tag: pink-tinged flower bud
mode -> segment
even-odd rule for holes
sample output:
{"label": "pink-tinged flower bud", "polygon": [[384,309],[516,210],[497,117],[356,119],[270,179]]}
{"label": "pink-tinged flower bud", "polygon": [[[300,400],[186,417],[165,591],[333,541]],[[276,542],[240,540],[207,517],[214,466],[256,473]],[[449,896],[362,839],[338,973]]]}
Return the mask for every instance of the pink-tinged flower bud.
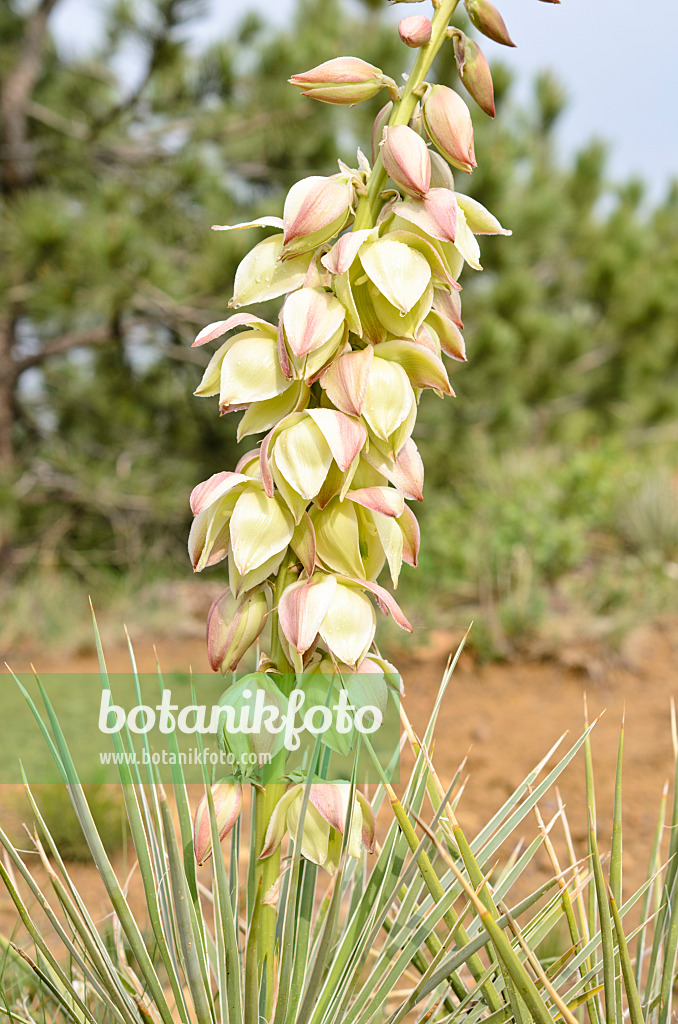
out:
{"label": "pink-tinged flower bud", "polygon": [[[220,841],[231,831],[240,813],[242,805],[242,792],[240,784],[216,783],[211,788],[217,827]],[[203,865],[213,853],[212,842],[211,825],[207,794],[204,794],[197,806],[194,821],[194,850],[197,862],[199,866]]]}
{"label": "pink-tinged flower bud", "polygon": [[398,28],[401,40],[408,46],[412,48],[418,48],[429,43],[431,38],[432,26],[430,21],[427,17],[420,15],[414,15],[405,18],[400,21]]}
{"label": "pink-tinged flower bud", "polygon": [[375,119],[372,132],[372,159],[373,165],[376,161],[379,153],[379,147],[382,141],[384,128],[388,126],[393,109],[393,101],[389,100],[389,102],[380,110]]}
{"label": "pink-tinged flower bud", "polygon": [[301,89],[305,96],[328,103],[351,105],[371,98],[387,85],[395,87],[395,83],[378,68],[358,58],[347,56],[329,60],[306,72],[292,76],[288,81]]}
{"label": "pink-tinged flower bud", "polygon": [[258,588],[238,598],[234,598],[230,590],[225,591],[213,603],[207,616],[207,648],[210,665],[214,671],[230,672],[235,670],[241,659],[254,643],[263,630],[268,614],[268,602],[264,589]]}
{"label": "pink-tinged flower bud", "polygon": [[410,128],[404,125],[385,127],[381,144],[381,152],[384,168],[396,185],[409,195],[423,197],[430,189],[431,166],[429,152],[424,140]]}
{"label": "pink-tinged flower bud", "polygon": [[494,93],[491,72],[487,61],[482,51],[474,41],[466,36],[463,32],[456,30],[453,35],[453,45],[455,58],[461,80],[469,93],[489,116],[494,117],[495,113]]}
{"label": "pink-tinged flower bud", "polygon": [[283,246],[281,257],[285,259],[313,250],[337,234],[347,225],[352,213],[353,187],[343,174],[329,177],[311,176],[301,180],[292,186],[285,200],[283,217],[284,227]]}
{"label": "pink-tinged flower bud", "polygon": [[441,152],[452,165],[469,173],[477,166],[474,150],[472,121],[469,109],[459,94],[446,86],[434,85],[430,89],[423,103],[423,115],[426,132]]}
{"label": "pink-tinged flower bud", "polygon": [[511,39],[504,21],[499,11],[489,0],[463,0],[468,15],[473,25],[481,32],[489,38],[499,43],[513,48],[515,44]]}

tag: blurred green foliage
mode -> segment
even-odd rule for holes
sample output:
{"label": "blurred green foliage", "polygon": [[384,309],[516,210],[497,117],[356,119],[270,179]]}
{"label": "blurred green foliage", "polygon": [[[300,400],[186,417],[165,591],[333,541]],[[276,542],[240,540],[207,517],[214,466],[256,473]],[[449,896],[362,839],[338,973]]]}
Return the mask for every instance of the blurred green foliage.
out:
{"label": "blurred green foliage", "polygon": [[[103,45],[84,61],[59,54],[47,38],[26,121],[31,149],[31,174],[20,187],[6,180],[0,200],[0,326],[11,333],[11,450],[0,484],[0,545],[7,590],[5,621],[20,617],[22,590],[43,571],[68,573],[90,590],[119,575],[133,582],[186,575],[187,494],[196,482],[237,461],[234,418],[218,419],[214,405],[191,397],[207,355],[189,345],[199,327],[225,315],[234,269],[253,241],[250,233],[211,234],[209,226],[280,211],[286,188],[305,174],[331,173],[339,156],[351,163],[358,143],[368,152],[378,100],[347,111],[312,103],[284,84],[289,75],[340,53],[356,52],[398,79],[410,57],[371,2],[349,12],[339,0],[299,0],[293,22],[278,31],[250,13],[234,36],[196,52],[186,27],[201,12],[198,0],[156,0],[147,6],[112,4]],[[555,610],[576,606],[599,616],[633,602],[636,615],[672,607],[678,541],[675,445],[678,390],[678,185],[672,184],[662,202],[650,204],[639,181],[610,185],[603,145],[588,143],[571,160],[559,157],[553,133],[565,101],[559,84],[543,74],[526,108],[515,106],[509,74],[494,66],[498,111],[494,122],[472,105],[479,165],[472,177],[457,173],[457,188],[476,196],[513,230],[513,238],[483,238],[484,274],[464,273],[462,294],[469,364],[453,366],[454,402],[425,397],[416,435],[427,469],[421,570],[404,575],[401,599],[418,620],[460,626],[475,614],[477,648],[490,655],[508,655]],[[6,5],[0,9],[0,87],[17,60],[27,16]],[[137,81],[121,81],[119,57],[131,48],[141,55]],[[456,84],[451,48],[436,70],[438,81]]]}

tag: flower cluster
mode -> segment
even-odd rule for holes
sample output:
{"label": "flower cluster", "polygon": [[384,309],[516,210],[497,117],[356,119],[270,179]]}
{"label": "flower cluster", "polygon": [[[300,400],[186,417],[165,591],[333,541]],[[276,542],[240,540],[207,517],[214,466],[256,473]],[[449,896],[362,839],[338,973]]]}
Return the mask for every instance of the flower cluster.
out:
{"label": "flower cluster", "polygon": [[[218,230],[270,227],[280,229],[254,246],[236,270],[233,308],[285,296],[276,325],[249,313],[237,313],[200,331],[196,346],[227,336],[211,359],[195,394],[219,397],[219,412],[243,411],[237,437],[266,434],[259,447],[243,456],[235,471],[218,473],[194,489],[190,503],[195,516],[188,547],[196,571],[227,558],[230,590],[215,603],[209,617],[208,640],[212,666],[231,671],[263,630],[270,604],[271,582],[285,565],[285,586],[278,595],[280,641],[289,663],[301,672],[318,647],[348,666],[358,666],[372,645],[376,624],[372,599],[404,629],[411,627],[391,595],[376,580],[386,565],[395,588],[403,561],[416,567],[419,544],[418,522],[405,499],[422,499],[423,466],[412,436],[420,394],[427,388],[441,396],[454,394],[442,356],[465,360],[458,278],[464,264],[480,270],[477,234],[507,233],[484,207],[455,189],[450,165],[469,172],[475,165],[471,116],[461,96],[445,86],[429,86],[411,125],[388,123],[392,102],[376,117],[373,159],[380,159],[391,182],[373,227],[352,230],[357,204],[369,185],[373,167],[359,151],[357,169],[341,165],[338,174],[303,178],[287,194],[282,219],[271,217]],[[332,102],[356,102],[385,81],[381,71],[353,58],[340,58],[291,79],[312,96]]]}

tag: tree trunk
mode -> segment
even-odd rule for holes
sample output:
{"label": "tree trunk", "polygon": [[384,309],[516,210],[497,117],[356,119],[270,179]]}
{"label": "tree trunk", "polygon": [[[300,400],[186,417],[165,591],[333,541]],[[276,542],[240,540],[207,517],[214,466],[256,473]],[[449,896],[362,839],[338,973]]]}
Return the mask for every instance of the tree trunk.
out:
{"label": "tree trunk", "polygon": [[16,399],[15,394],[17,378],[12,358],[12,352],[14,337],[14,320],[9,316],[0,317],[0,472],[10,470],[14,464],[14,445],[13,430],[16,417]]}

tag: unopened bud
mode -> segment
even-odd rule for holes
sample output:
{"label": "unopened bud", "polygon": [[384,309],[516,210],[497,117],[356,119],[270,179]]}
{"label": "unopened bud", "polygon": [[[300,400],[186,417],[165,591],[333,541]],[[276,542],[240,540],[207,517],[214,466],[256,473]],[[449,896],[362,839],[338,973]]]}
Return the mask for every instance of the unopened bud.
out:
{"label": "unopened bud", "polygon": [[516,46],[509,34],[505,23],[499,11],[489,0],[464,0],[466,11],[473,25],[481,32],[489,38],[501,44],[511,47]]}
{"label": "unopened bud", "polygon": [[423,103],[423,116],[425,128],[429,136],[441,152],[452,165],[469,173],[477,165],[474,152],[472,120],[469,110],[463,99],[454,91],[446,86],[434,85],[430,89]]}
{"label": "unopened bud", "polygon": [[423,197],[430,189],[431,166],[428,148],[422,138],[408,126],[398,125],[385,128],[381,148],[382,161],[385,169],[393,181],[406,193],[414,196]]}
{"label": "unopened bud", "polygon": [[398,28],[401,40],[408,46],[414,48],[418,48],[429,43],[431,38],[432,26],[430,20],[424,16],[420,15],[414,15],[405,18],[400,21]]}
{"label": "unopened bud", "polygon": [[287,258],[313,250],[319,245],[333,237],[346,226],[352,214],[353,186],[342,174],[327,177],[313,176],[302,179],[294,184],[286,197],[283,214],[284,229],[282,258]]}
{"label": "unopened bud", "polygon": [[465,87],[481,108],[491,117],[495,117],[494,89],[489,65],[482,51],[475,41],[469,38],[459,30],[454,30],[453,37],[454,54],[460,78]]}
{"label": "unopened bud", "polygon": [[376,161],[379,153],[379,146],[382,140],[384,128],[388,125],[393,109],[393,101],[390,100],[379,112],[375,119],[372,132],[372,159],[373,165]]}
{"label": "unopened bud", "polygon": [[256,589],[239,598],[234,598],[230,590],[225,591],[213,603],[207,618],[207,640],[208,658],[213,671],[231,672],[235,670],[239,662],[261,633],[264,627],[268,613],[268,604],[265,592],[261,589]]}
{"label": "unopened bud", "polygon": [[358,58],[346,56],[329,60],[306,72],[292,76],[288,81],[302,90],[303,95],[327,103],[351,105],[371,98],[379,92],[384,86],[395,87],[395,83],[378,68]]}
{"label": "unopened bud", "polygon": [[438,153],[434,151],[429,152],[431,163],[431,188],[446,188],[454,192],[454,179],[451,168],[445,159]]}
{"label": "unopened bud", "polygon": [[[242,792],[240,784],[224,783],[217,783],[211,786],[212,796],[219,839],[223,840],[233,827],[240,813],[242,805]],[[194,850],[197,862],[200,867],[213,854],[212,843],[211,825],[207,794],[204,794],[197,807],[194,822]]]}

